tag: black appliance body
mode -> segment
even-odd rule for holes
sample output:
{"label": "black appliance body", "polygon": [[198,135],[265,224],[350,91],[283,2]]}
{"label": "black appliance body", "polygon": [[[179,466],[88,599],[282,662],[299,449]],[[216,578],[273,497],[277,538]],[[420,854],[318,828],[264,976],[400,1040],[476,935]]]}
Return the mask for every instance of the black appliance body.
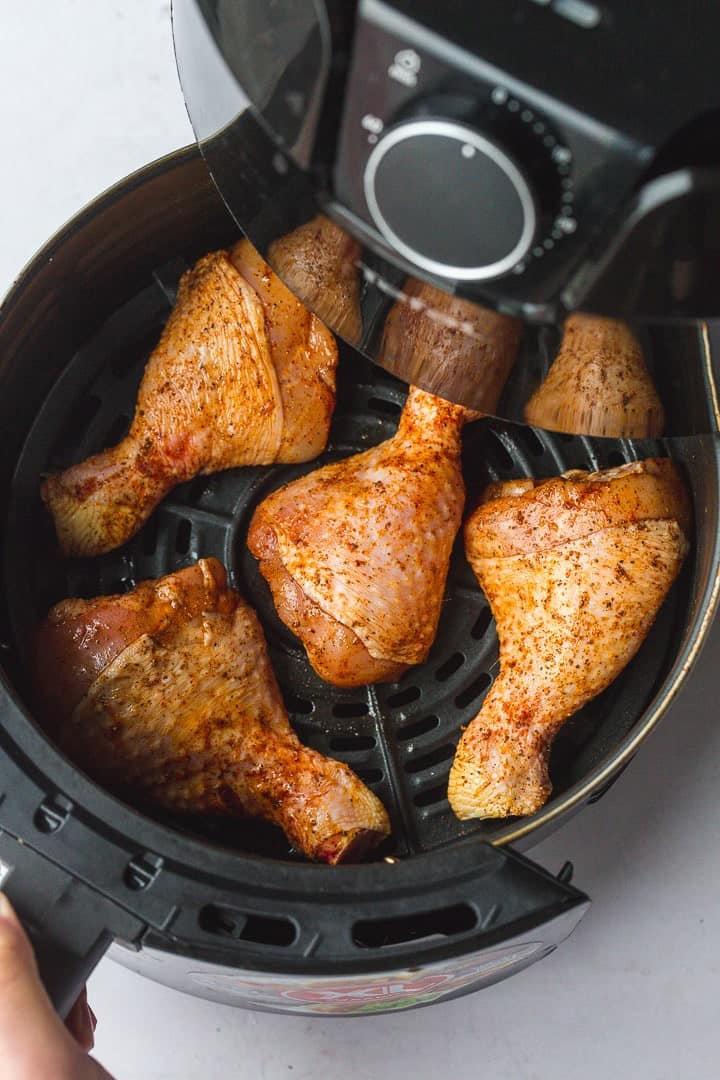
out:
{"label": "black appliance body", "polygon": [[614,317],[683,318],[719,315],[715,282],[720,264],[720,93],[713,77],[720,11],[696,0],[680,8],[670,1],[627,5],[617,0],[492,0],[483,2],[415,0],[173,0],[174,31],[179,71],[190,116],[208,165],[232,213],[260,250],[321,209],[362,241],[379,265],[368,266],[393,285],[393,268],[432,281],[448,291],[534,319],[554,321],[565,308],[602,311]]}
{"label": "black appliance body", "polygon": [[[272,264],[272,243],[320,214],[328,216],[356,243],[363,331],[349,343],[389,370],[469,407],[522,423],[525,404],[548,370],[536,358],[555,354],[552,331],[568,311],[581,310],[629,320],[645,342],[652,328],[672,320],[693,337],[697,320],[719,315],[715,284],[720,266],[720,93],[711,80],[720,13],[709,5],[595,3],[591,0],[491,0],[481,5],[454,0],[443,4],[412,0],[173,0],[174,35],[179,74],[199,146],[222,196],[238,224]],[[482,381],[457,386],[443,361],[406,377],[405,361],[384,348],[383,326],[391,305],[412,302],[415,279],[471,303],[518,316],[527,323],[524,343],[499,402],[484,402]],[[665,435],[717,432],[720,360],[682,345],[676,352],[646,350],[655,384],[666,406]],[[430,300],[429,317],[457,336],[473,337],[472,319],[448,317],[446,305]],[[348,327],[318,305],[301,280],[290,286],[342,336]]]}
{"label": "black appliance body", "polygon": [[[217,193],[197,148],[156,163],[107,192],[52,238],[19,278],[0,313],[0,500],[6,520],[2,557],[0,736],[0,879],[34,936],[44,978],[63,1012],[111,941],[117,958],[154,978],[210,998],[265,1009],[344,1015],[414,1007],[478,989],[543,957],[570,933],[588,906],[588,898],[569,884],[567,871],[555,878],[527,860],[522,850],[605,791],[673,700],[707,635],[720,590],[720,443],[709,434],[659,443],[569,438],[485,418],[468,429],[464,465],[471,494],[489,479],[555,473],[569,467],[601,467],[668,451],[683,465],[693,497],[697,528],[692,555],[641,652],[614,685],[570,722],[556,745],[552,766],[555,794],[546,807],[528,819],[460,824],[444,799],[447,774],[459,729],[475,714],[492,679],[498,647],[490,613],[459,550],[452,561],[446,609],[429,662],[397,683],[356,692],[331,691],[310,670],[278,620],[243,544],[249,513],[262,495],[301,470],[276,468],[233,470],[179,487],[129,545],[97,560],[61,561],[38,497],[38,475],[118,439],[127,424],[143,365],[168,314],[179,275],[199,254],[234,241],[238,228]],[[32,623],[59,597],[113,592],[187,564],[200,555],[217,555],[261,615],[290,714],[307,742],[350,762],[390,807],[393,842],[368,865],[333,868],[303,864],[272,830],[146,816],[97,787],[56,750],[33,720],[26,659]],[[340,456],[391,434],[404,397],[404,386],[354,353],[345,357],[328,457]],[[713,331],[666,327],[653,346],[707,362]]]}

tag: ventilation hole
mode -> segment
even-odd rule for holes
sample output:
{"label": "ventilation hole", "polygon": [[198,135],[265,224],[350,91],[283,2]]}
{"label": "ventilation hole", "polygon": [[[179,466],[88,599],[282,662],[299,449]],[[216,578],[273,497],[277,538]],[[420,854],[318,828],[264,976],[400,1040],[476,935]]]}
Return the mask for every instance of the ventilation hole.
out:
{"label": "ventilation hole", "polygon": [[158,524],[157,519],[151,518],[146,524],[141,533],[141,547],[143,554],[149,556],[154,554],[157,548],[158,536]]}
{"label": "ventilation hole", "polygon": [[124,414],[120,414],[115,419],[109,428],[104,438],[104,442],[106,446],[111,447],[115,446],[124,438],[128,431],[130,423],[130,418]]}
{"label": "ventilation hole", "polygon": [[113,375],[118,378],[123,378],[133,365],[137,359],[133,354],[131,350],[127,350],[111,358],[109,366]]}
{"label": "ventilation hole", "polygon": [[371,410],[388,416],[397,417],[402,410],[402,406],[393,401],[377,397],[371,397],[368,401],[368,406]]}
{"label": "ventilation hole", "polygon": [[501,438],[497,433],[493,431],[492,436],[487,442],[486,447],[486,453],[492,463],[500,472],[507,472],[512,471],[515,467],[513,458],[504,444]]}
{"label": "ventilation hole", "polygon": [[419,699],[421,695],[421,689],[415,686],[411,686],[403,690],[388,696],[387,701],[387,705],[392,708],[398,708],[411,703]]}
{"label": "ventilation hole", "polygon": [[244,921],[244,917],[236,912],[226,910],[213,905],[207,905],[199,912],[199,923],[204,932],[230,937],[239,938]]}
{"label": "ventilation hole", "polygon": [[121,576],[119,571],[114,574],[108,573],[102,573],[101,580],[101,590],[103,595],[106,596],[125,593],[132,589],[134,584],[132,580],[126,576]]}
{"label": "ventilation hole", "polygon": [[208,486],[212,480],[206,475],[200,475],[191,482],[189,490],[189,499],[194,502],[198,501],[204,496],[208,494]]}
{"label": "ventilation hole", "polygon": [[101,399],[96,395],[89,395],[80,400],[77,406],[71,412],[58,437],[55,447],[58,451],[69,445],[74,447],[80,445],[101,405]]}
{"label": "ventilation hole", "polygon": [[369,784],[377,783],[383,779],[383,773],[380,769],[372,768],[358,768],[353,770],[355,773],[364,783]]}
{"label": "ventilation hole", "polygon": [[468,932],[476,927],[478,921],[476,912],[467,904],[459,904],[435,910],[391,918],[356,921],[352,929],[353,943],[362,948],[381,948],[408,942],[415,942],[438,936],[449,937]]}
{"label": "ventilation hole", "polygon": [[624,455],[618,450],[612,450],[607,456],[607,461],[608,467],[618,467],[626,464],[627,461]]}
{"label": "ventilation hole", "polygon": [[450,678],[465,662],[465,657],[461,652],[456,652],[449,657],[436,671],[435,675],[438,681],[443,682]]}
{"label": "ventilation hole", "polygon": [[297,936],[297,929],[290,920],[249,914],[241,935],[242,940],[265,944],[277,945],[286,947],[292,944]]}
{"label": "ventilation hole", "polygon": [[175,537],[175,549],[178,554],[184,555],[188,553],[190,547],[190,543],[192,532],[192,526],[190,520],[186,519],[182,519],[177,526]]}
{"label": "ventilation hole", "polygon": [[295,925],[288,919],[242,913],[233,909],[211,904],[202,908],[199,915],[199,922],[202,929],[207,933],[230,938],[262,944],[280,946],[289,946],[296,940],[297,932]]}
{"label": "ventilation hole", "polygon": [[447,799],[447,782],[425,790],[414,797],[414,804],[420,808],[436,804]]}
{"label": "ventilation hole", "polygon": [[492,679],[490,675],[484,671],[455,698],[455,705],[459,708],[464,708],[468,705],[490,686]]}
{"label": "ventilation hole", "polygon": [[358,736],[348,735],[346,736],[336,736],[331,738],[329,742],[330,748],[335,751],[353,751],[368,750],[374,748],[376,744],[376,739],[372,736]]}
{"label": "ventilation hole", "polygon": [[137,368],[138,372],[145,369],[149,353],[154,346],[157,337],[155,333],[151,340],[146,343],[146,348],[141,350],[141,342],[136,342],[133,347],[127,347],[110,358],[109,366],[113,376],[123,379],[132,369]]}
{"label": "ventilation hole", "polygon": [[346,702],[344,703],[338,703],[333,706],[332,711],[333,716],[339,718],[357,718],[367,715],[369,710],[367,703],[357,702]]}
{"label": "ventilation hole", "polygon": [[439,717],[435,715],[430,715],[407,725],[405,725],[398,730],[397,737],[398,742],[406,742],[420,737],[436,729],[439,724]]}
{"label": "ventilation hole", "polygon": [[489,627],[492,620],[492,613],[489,607],[484,607],[478,616],[470,631],[471,637],[475,640],[481,640],[485,635]]}
{"label": "ventilation hole", "polygon": [[516,433],[517,438],[525,447],[530,454],[536,457],[541,457],[545,454],[545,449],[540,439],[536,433],[532,428],[518,426]]}
{"label": "ventilation hole", "polygon": [[292,725],[294,730],[301,742],[308,743],[316,733],[314,728],[310,725],[305,724],[294,720]]}
{"label": "ventilation hole", "polygon": [[68,587],[63,594],[85,598],[92,598],[105,593],[97,559],[78,561],[78,565],[68,565],[67,580]]}
{"label": "ventilation hole", "polygon": [[414,774],[425,770],[435,765],[451,760],[455,754],[455,746],[451,744],[447,744],[429,753],[413,759],[405,765],[406,772],[410,774]]}
{"label": "ventilation hole", "polygon": [[288,694],[285,698],[286,707],[290,713],[301,715],[311,715],[314,711],[315,707],[313,702],[293,694]]}

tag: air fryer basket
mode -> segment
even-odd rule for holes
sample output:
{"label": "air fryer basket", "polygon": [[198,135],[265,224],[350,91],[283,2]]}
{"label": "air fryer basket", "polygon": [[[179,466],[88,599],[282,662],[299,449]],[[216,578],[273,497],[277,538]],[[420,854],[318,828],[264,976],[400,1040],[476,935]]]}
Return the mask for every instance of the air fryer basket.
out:
{"label": "air fryer basket", "polygon": [[[20,454],[11,497],[6,592],[13,644],[21,651],[35,623],[59,598],[123,592],[143,579],[162,576],[212,554],[228,567],[230,580],[258,611],[270,643],[273,661],[294,725],[303,739],[319,750],[347,761],[390,809],[394,836],[382,853],[405,857],[471,833],[502,841],[509,830],[507,821],[458,822],[446,799],[448,773],[461,728],[470,723],[490,685],[498,659],[497,640],[490,612],[457,539],[438,638],[426,663],[410,671],[400,682],[343,692],[323,682],[309,666],[301,646],[276,615],[270,593],[244,540],[254,509],[270,491],[321,464],[361,450],[390,436],[396,427],[406,388],[357,354],[344,354],[340,360],[338,400],[328,448],[319,459],[302,465],[243,468],[201,477],[173,491],[136,538],[119,550],[99,558],[63,561],[54,542],[50,519],[37,496],[38,478],[47,471],[61,469],[117,442],[127,431],[145,362],[168,315],[185,259],[154,267],[152,283],[117,310],[85,347],[78,351],[49,392]],[[683,607],[683,588],[674,591],[638,658],[608,691],[579,713],[557,739],[551,766],[558,795],[584,776],[633,726],[658,687],[675,641]],[[663,452],[659,442],[627,444],[559,437],[486,419],[470,427],[464,445],[469,504],[488,481],[518,476],[547,476],[575,467],[596,469]],[[241,849],[272,855],[289,855],[280,830],[223,819],[213,823],[200,820],[182,823]]]}
{"label": "air fryer basket", "polygon": [[[488,480],[556,474],[570,468],[600,468],[669,451],[684,465],[696,501],[697,533],[693,554],[636,659],[616,682],[572,720],[557,739],[551,765],[554,793],[549,805],[530,819],[459,823],[446,800],[447,775],[461,728],[475,716],[497,668],[497,641],[489,610],[457,542],[440,627],[428,661],[396,683],[343,692],[324,684],[311,670],[297,641],[280,622],[244,540],[252,511],[268,492],[305,471],[377,443],[394,432],[406,391],[404,386],[350,350],[341,352],[338,401],[328,449],[318,463],[239,469],[197,479],[174,490],[137,537],[117,552],[92,560],[62,560],[38,496],[38,478],[117,441],[127,430],[142,369],[170,309],[181,273],[204,251],[233,242],[235,229],[193,150],[159,163],[112,191],[47,246],[9,299],[0,328],[0,408],[3,414],[2,480],[9,521],[4,540],[3,658],[11,682],[0,708],[7,732],[21,732],[36,748],[16,754],[18,778],[40,768],[39,798],[14,807],[12,796],[0,805],[0,827],[114,903],[126,921],[115,927],[96,902],[97,939],[72,946],[76,955],[101,950],[114,932],[138,944],[153,926],[157,945],[265,970],[292,970],[294,963],[332,973],[376,969],[402,958],[467,952],[512,935],[523,920],[582,906],[582,897],[563,883],[544,877],[539,893],[514,909],[507,892],[527,890],[525,861],[509,863],[490,847],[537,835],[604,791],[674,695],[705,635],[717,589],[718,447],[711,437],[672,443],[597,440],[559,436],[485,419],[467,428],[463,458],[469,504]],[[391,814],[393,834],[371,867],[332,869],[302,865],[277,829],[254,822],[179,819],[157,812],[148,817],[123,806],[75,772],[20,712],[31,700],[26,651],[31,626],[60,597],[125,591],[143,578],[160,576],[211,554],[227,565],[231,580],[259,612],[292,721],[305,742],[348,763],[382,799]],[[352,927],[351,934],[326,934],[328,949],[307,947],[312,904],[304,889],[330,897],[333,918]],[[102,843],[123,863],[110,882],[87,855]],[[235,906],[256,877],[278,893],[273,902]],[[470,897],[484,876],[483,901],[498,891],[503,911],[480,917]],[[40,931],[60,910],[54,899],[41,911],[21,888]],[[656,347],[701,348],[703,336],[682,334]],[[173,872],[181,866],[185,885],[171,904]],[[225,886],[199,885],[210,864]],[[6,839],[15,862],[1,846],[0,858],[17,865],[17,848]],[[365,881],[370,920],[356,894]],[[469,860],[478,880],[461,885]],[[188,901],[187,875],[191,869],[197,896]]]}

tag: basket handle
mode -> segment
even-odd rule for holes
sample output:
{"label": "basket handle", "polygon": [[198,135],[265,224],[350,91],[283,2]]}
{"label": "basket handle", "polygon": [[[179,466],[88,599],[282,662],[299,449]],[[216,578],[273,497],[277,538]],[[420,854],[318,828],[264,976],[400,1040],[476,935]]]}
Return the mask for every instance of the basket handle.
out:
{"label": "basket handle", "polygon": [[0,883],[22,922],[34,948],[41,979],[57,1012],[64,1019],[93,971],[115,937],[121,936],[128,940],[137,940],[139,923],[115,904],[27,845],[19,842],[6,832],[0,835]]}

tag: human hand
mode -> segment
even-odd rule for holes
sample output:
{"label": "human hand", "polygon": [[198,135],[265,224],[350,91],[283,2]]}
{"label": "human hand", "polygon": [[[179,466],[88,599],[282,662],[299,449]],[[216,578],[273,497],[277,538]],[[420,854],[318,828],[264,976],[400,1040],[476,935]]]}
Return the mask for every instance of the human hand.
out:
{"label": "human hand", "polygon": [[109,1074],[87,1053],[93,1046],[94,1017],[88,1005],[84,991],[72,1009],[65,1025],[58,1017],[41,983],[32,947],[15,912],[6,897],[0,892],[0,1061],[3,1080],[112,1080]]}

